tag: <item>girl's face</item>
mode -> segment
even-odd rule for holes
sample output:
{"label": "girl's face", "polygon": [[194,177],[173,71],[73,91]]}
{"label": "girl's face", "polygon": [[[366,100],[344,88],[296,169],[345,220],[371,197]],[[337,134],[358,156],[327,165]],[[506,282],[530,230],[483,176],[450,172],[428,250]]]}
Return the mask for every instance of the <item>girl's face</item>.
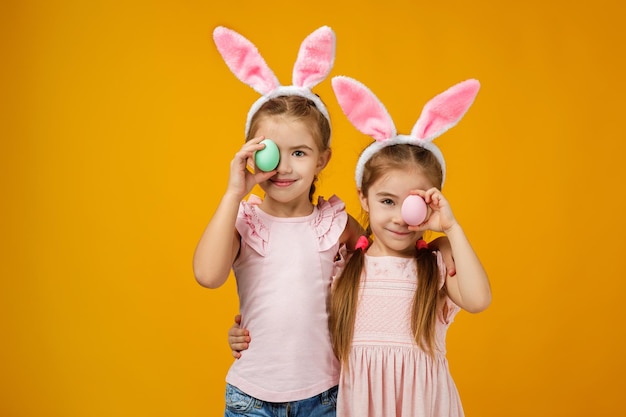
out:
{"label": "girl's face", "polygon": [[266,192],[263,208],[271,214],[281,216],[303,216],[311,213],[311,203],[309,199],[310,188],[315,178],[327,164],[330,158],[330,150],[321,151],[316,140],[305,123],[295,119],[278,116],[270,116],[260,121],[255,136],[262,135],[274,141],[280,150],[280,162],[276,169],[277,173],[268,180],[259,185]]}
{"label": "girl's face", "polygon": [[359,189],[359,196],[362,208],[369,214],[369,222],[374,236],[373,243],[367,254],[374,256],[391,256],[410,257],[414,256],[414,249],[417,240],[422,236],[422,232],[409,231],[408,226],[404,221],[401,214],[401,205],[411,190],[428,190],[434,186],[422,173],[421,169],[415,167],[407,170],[394,169],[384,175],[371,185],[366,196]]}

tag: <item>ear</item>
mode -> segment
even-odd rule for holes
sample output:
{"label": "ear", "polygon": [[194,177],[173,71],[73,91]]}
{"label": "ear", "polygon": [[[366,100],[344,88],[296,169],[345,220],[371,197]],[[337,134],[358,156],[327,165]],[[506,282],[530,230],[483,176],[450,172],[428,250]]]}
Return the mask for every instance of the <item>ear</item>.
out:
{"label": "ear", "polygon": [[221,26],[214,29],[213,38],[216,45],[225,62],[236,77],[262,95],[267,94],[276,89],[280,84],[272,70],[270,69],[254,44],[240,34],[230,29]]}
{"label": "ear", "polygon": [[334,63],[336,39],[334,33],[327,25],[319,28],[308,36],[302,43],[299,52],[293,71],[292,78],[293,85],[306,88],[311,89],[325,79],[330,72]]}
{"label": "ear", "polygon": [[316,168],[316,174],[319,174],[327,165],[330,160],[332,153],[332,152],[330,148],[326,150],[322,152],[321,152],[318,158],[318,162]]}
{"label": "ear", "polygon": [[360,188],[357,190],[358,194],[360,203],[362,208],[365,212],[369,213],[369,206],[367,197],[363,194],[362,190]]}
{"label": "ear", "polygon": [[385,140],[396,136],[397,132],[394,124],[389,114],[384,106],[374,94],[364,85],[356,80],[349,77],[341,76],[337,76],[332,78],[332,86],[338,102],[344,113],[351,123],[361,132],[379,141]]}
{"label": "ear", "polygon": [[453,86],[447,90],[430,100],[424,107],[421,114],[412,131],[411,136],[421,140],[430,141],[439,136],[458,123],[472,104],[477,94],[481,84],[475,79],[470,79]]}

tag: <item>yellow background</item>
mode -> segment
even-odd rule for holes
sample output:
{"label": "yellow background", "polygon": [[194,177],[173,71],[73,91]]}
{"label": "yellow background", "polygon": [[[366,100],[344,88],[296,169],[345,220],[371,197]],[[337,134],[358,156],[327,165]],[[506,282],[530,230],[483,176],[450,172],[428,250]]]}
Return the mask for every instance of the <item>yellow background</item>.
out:
{"label": "yellow background", "polygon": [[[460,124],[438,140],[449,166],[445,192],[489,272],[495,297],[491,308],[477,316],[462,312],[448,334],[449,361],[468,416],[586,416],[625,415],[624,249],[625,245],[624,142],[624,13],[620,1],[571,2],[415,1],[255,1],[3,1],[0,10],[2,95],[0,111],[1,273],[0,415],[10,417],[221,416],[225,375],[231,360],[225,334],[237,309],[234,279],[218,290],[207,290],[195,283],[191,268],[192,252],[226,185],[229,161],[243,140],[243,120],[257,93],[234,78],[216,51],[210,35],[215,25],[227,25],[253,40],[282,83],[290,83],[292,65],[302,38],[321,25],[330,25],[337,34],[337,56],[332,75],[351,75],[368,85],[386,105],[400,131],[408,134],[426,100],[460,80],[475,76],[483,84],[477,100]],[[328,104],[334,123],[334,157],[319,181],[322,195],[340,194],[355,217],[359,215],[352,174],[358,152],[368,141],[344,119],[327,81],[315,89]]]}

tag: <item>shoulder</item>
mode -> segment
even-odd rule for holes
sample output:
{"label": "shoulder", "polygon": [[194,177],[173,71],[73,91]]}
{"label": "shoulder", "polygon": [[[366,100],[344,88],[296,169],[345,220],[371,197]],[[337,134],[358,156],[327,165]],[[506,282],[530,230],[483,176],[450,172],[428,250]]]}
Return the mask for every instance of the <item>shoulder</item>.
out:
{"label": "shoulder", "polygon": [[317,210],[317,214],[312,220],[311,225],[320,244],[320,249],[324,250],[328,249],[337,243],[345,230],[348,220],[348,216],[345,210],[345,203],[338,197],[334,195],[327,200],[320,196],[316,206]]}
{"label": "shoulder", "polygon": [[321,222],[325,219],[330,219],[338,217],[346,217],[347,221],[347,216],[345,208],[345,204],[340,198],[333,194],[329,199],[325,199],[323,196],[319,196],[316,206],[317,208],[318,214],[316,218],[316,222]]}
{"label": "shoulder", "polygon": [[345,211],[345,204],[342,199],[335,195],[333,195],[327,199],[325,197],[321,196],[318,197],[317,206],[319,210],[331,210],[335,212],[341,211]]}
{"label": "shoulder", "polygon": [[236,222],[236,229],[241,237],[241,240],[253,248],[260,254],[264,254],[266,245],[269,240],[269,229],[266,223],[267,219],[262,218],[257,207],[262,201],[258,196],[251,195],[247,201],[241,201]]}

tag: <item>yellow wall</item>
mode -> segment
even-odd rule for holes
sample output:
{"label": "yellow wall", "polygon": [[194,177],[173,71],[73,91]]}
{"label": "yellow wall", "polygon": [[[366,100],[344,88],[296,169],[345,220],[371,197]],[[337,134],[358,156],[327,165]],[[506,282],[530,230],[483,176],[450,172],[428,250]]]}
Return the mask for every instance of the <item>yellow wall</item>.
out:
{"label": "yellow wall", "polygon": [[[338,41],[334,75],[346,74],[365,82],[385,103],[401,132],[409,132],[426,100],[456,82],[472,76],[482,81],[482,90],[463,122],[438,140],[449,164],[446,194],[490,273],[494,295],[493,307],[479,315],[461,314],[449,333],[449,361],[468,416],[563,416],[624,415],[625,362],[623,238],[625,233],[624,159],[624,13],[618,0],[597,2],[379,1],[297,3],[292,1],[5,1],[0,9],[2,96],[0,103],[1,278],[0,415],[13,417],[214,416],[222,414],[224,376],[231,360],[225,334],[238,308],[233,280],[216,291],[197,286],[190,269],[193,249],[227,183],[228,162],[243,140],[243,119],[257,93],[234,78],[216,52],[210,31],[222,23],[252,38],[282,82],[289,83],[293,61],[302,38],[324,23],[335,29]],[[323,195],[340,194],[353,214],[359,214],[351,173],[358,151],[368,142],[344,119],[326,81],[316,89],[328,103],[334,122],[334,157],[319,183]]]}

